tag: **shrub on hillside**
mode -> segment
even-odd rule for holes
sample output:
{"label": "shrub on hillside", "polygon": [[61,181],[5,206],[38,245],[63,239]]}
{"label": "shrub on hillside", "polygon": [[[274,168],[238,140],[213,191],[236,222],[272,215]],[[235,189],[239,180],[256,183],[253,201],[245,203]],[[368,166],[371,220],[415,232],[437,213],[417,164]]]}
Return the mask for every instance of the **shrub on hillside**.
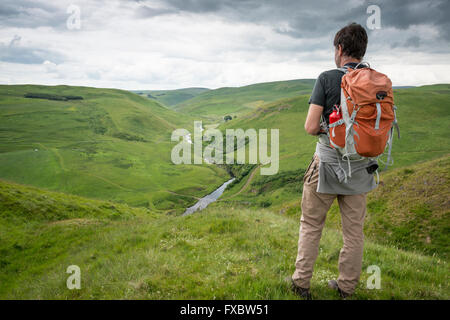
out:
{"label": "shrub on hillside", "polygon": [[297,170],[283,171],[275,175],[261,176],[256,180],[252,182],[252,186],[256,188],[258,194],[273,191],[278,189],[283,188],[292,192],[296,192],[300,193],[302,189],[304,173],[304,169]]}
{"label": "shrub on hillside", "polygon": [[83,98],[84,97],[78,96],[74,96],[70,95],[66,96],[52,94],[40,93],[27,93],[23,96],[26,98],[30,98],[43,99],[60,101],[77,100],[82,100]]}
{"label": "shrub on hillside", "polygon": [[64,97],[68,100],[83,100],[83,97],[81,96],[75,96],[69,95]]}
{"label": "shrub on hillside", "polygon": [[113,133],[113,137],[115,137],[119,139],[130,141],[134,141],[145,142],[147,141],[143,138],[139,136],[131,134],[124,132]]}

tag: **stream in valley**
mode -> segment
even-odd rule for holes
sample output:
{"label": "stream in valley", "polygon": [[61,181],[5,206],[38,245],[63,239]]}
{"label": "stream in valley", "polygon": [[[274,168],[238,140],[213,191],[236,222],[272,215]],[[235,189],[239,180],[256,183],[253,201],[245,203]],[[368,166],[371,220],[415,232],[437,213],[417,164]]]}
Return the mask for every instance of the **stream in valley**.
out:
{"label": "stream in valley", "polygon": [[211,203],[215,201],[221,196],[228,184],[229,184],[236,178],[232,178],[226,182],[213,192],[200,199],[197,203],[190,207],[186,209],[186,211],[182,214],[184,215],[188,215],[193,213],[197,211],[197,210],[201,210],[205,208]]}

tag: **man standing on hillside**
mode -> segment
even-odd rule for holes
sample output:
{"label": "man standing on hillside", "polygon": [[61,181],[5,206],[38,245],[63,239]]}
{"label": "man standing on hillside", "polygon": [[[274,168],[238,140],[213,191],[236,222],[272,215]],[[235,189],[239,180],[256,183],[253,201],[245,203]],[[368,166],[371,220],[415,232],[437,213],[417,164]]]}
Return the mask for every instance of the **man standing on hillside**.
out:
{"label": "man standing on hillside", "polygon": [[[303,298],[311,299],[310,289],[310,281],[312,277],[314,264],[319,250],[319,244],[327,212],[336,197],[340,208],[344,244],[339,256],[339,279],[329,281],[329,287],[338,291],[342,299],[350,296],[354,291],[358,283],[362,267],[363,247],[363,227],[366,210],[366,193],[374,189],[376,185],[372,172],[379,166],[373,161],[365,161],[351,168],[351,175],[346,182],[340,182],[335,171],[336,166],[328,160],[331,151],[334,155],[337,151],[330,147],[328,136],[324,134],[323,127],[329,123],[329,116],[332,112],[334,106],[340,104],[340,91],[341,80],[344,72],[338,69],[322,72],[316,82],[309,103],[309,109],[305,124],[306,133],[320,137],[313,158],[304,176],[304,183],[302,199],[302,212],[295,272],[292,276],[292,289]],[[368,38],[365,30],[360,24],[352,23],[338,31],[334,38],[335,56],[335,63],[338,68],[359,68],[367,47]]]}

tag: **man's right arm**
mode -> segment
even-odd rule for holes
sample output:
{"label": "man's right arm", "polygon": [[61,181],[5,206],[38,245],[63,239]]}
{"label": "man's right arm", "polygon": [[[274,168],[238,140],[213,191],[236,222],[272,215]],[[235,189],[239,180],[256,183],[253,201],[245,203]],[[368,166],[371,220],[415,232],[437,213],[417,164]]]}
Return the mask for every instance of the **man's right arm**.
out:
{"label": "man's right arm", "polygon": [[305,130],[308,134],[312,135],[316,135],[319,133],[320,129],[320,118],[322,114],[323,110],[323,107],[319,105],[311,103],[309,107],[309,109],[305,123]]}
{"label": "man's right arm", "polygon": [[307,116],[305,123],[305,130],[308,134],[313,135],[317,135],[320,130],[320,122],[321,116],[323,112],[325,103],[326,102],[324,86],[323,81],[324,73],[322,73],[317,79],[314,86],[309,102],[309,108]]}

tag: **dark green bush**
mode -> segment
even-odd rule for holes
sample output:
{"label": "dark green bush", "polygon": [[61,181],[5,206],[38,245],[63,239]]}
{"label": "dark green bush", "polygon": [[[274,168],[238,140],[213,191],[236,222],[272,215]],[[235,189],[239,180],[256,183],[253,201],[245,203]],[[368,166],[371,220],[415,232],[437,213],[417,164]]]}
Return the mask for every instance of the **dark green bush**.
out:
{"label": "dark green bush", "polygon": [[139,136],[131,134],[124,132],[113,133],[113,137],[115,137],[119,139],[130,141],[134,141],[145,142],[147,141],[143,138]]}
{"label": "dark green bush", "polygon": [[83,98],[84,97],[78,96],[70,96],[72,95],[65,96],[52,94],[40,93],[27,93],[23,96],[26,98],[32,98],[43,99],[60,101],[77,100],[82,100]]}

